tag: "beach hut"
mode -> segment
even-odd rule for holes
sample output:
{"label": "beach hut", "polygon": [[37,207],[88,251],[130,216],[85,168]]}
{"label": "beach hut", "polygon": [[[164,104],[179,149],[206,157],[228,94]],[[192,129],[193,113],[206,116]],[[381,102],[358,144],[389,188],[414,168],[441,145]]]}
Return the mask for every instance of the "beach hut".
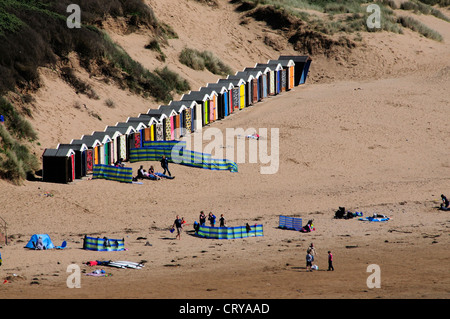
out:
{"label": "beach hut", "polygon": [[234,85],[232,83],[228,82],[228,83],[223,82],[221,83],[211,83],[207,84],[207,87],[214,90],[218,93],[218,106],[220,111],[219,114],[222,114],[222,118],[224,118],[228,116],[232,113],[233,107],[232,105],[233,103],[231,96],[232,94],[232,90],[234,89]]}
{"label": "beach hut", "polygon": [[[127,142],[130,135],[134,134],[137,130],[129,123],[119,122],[114,126],[107,126],[104,131],[114,139],[115,136],[115,141],[116,159],[122,158],[124,162],[129,160]],[[118,131],[121,135],[116,135]]]}
{"label": "beach hut", "polygon": [[112,141],[111,137],[105,132],[103,131],[92,132],[91,136],[96,139],[100,141],[101,143],[99,151],[100,152],[99,163],[97,164],[101,164],[108,165],[112,164],[111,157],[113,148]]}
{"label": "beach hut", "polygon": [[173,118],[171,131],[172,140],[177,139],[183,136],[186,129],[186,113],[187,107],[184,105],[162,105],[158,108],[163,111],[161,113],[166,115],[170,118]]}
{"label": "beach hut", "polygon": [[203,87],[197,91],[201,94],[205,94],[209,96],[209,103],[208,101],[209,107],[209,123],[211,123],[219,119],[218,116],[218,110],[217,106],[218,94],[216,91],[208,89],[207,89]]}
{"label": "beach hut", "polygon": [[75,153],[75,161],[74,165],[75,175],[75,179],[80,179],[85,176],[87,175],[87,154],[88,148],[86,144],[80,143],[82,144],[58,144],[57,149],[60,150],[66,149],[67,150],[73,150]]}
{"label": "beach hut", "polygon": [[267,96],[271,96],[276,94],[275,88],[276,78],[276,67],[272,66],[270,66],[267,64],[259,64],[257,63],[253,69],[259,70],[264,74],[266,75],[266,85],[267,87],[265,89],[266,93],[265,93]]}
{"label": "beach hut", "polygon": [[210,101],[211,99],[209,95],[203,92],[195,91],[191,91],[187,94],[183,94],[180,100],[184,102],[194,101],[200,104],[201,105],[202,115],[202,127],[209,124],[211,122],[210,119]]}
{"label": "beach hut", "polygon": [[129,118],[127,122],[130,123],[141,123],[146,127],[144,127],[139,130],[141,134],[141,143],[143,146],[143,143],[147,141],[151,141],[155,140],[156,124],[158,121],[155,117],[148,114],[144,114],[142,113],[137,116],[138,117]]}
{"label": "beach hut", "polygon": [[279,61],[284,60],[291,60],[295,63],[294,70],[294,86],[297,86],[306,82],[306,80],[312,60],[309,56],[293,56],[281,55],[278,59]]}
{"label": "beach hut", "polygon": [[244,79],[239,78],[233,79],[228,78],[226,79],[219,79],[217,83],[220,84],[232,84],[233,88],[231,92],[231,97],[232,103],[231,103],[234,109],[241,109],[245,107],[246,91],[246,83]]}
{"label": "beach hut", "polygon": [[295,77],[295,62],[291,59],[283,59],[281,60],[270,60],[269,59],[268,64],[275,64],[279,63],[283,67],[282,86],[282,91],[286,90],[286,91],[291,89],[294,87]]}
{"label": "beach hut", "polygon": [[[156,126],[158,122],[158,120],[154,117],[150,117],[150,120],[147,125],[147,128],[144,129],[144,141],[155,141],[156,139]],[[139,117],[150,116],[147,114],[141,114]]]}
{"label": "beach hut", "polygon": [[[197,130],[201,130],[202,124],[202,117],[201,104],[200,104],[195,101],[172,101],[168,104],[171,106],[177,107],[184,106],[186,107],[185,113],[186,123],[186,130],[192,132],[196,131]],[[189,130],[187,129],[190,128]]]}
{"label": "beach hut", "polygon": [[42,162],[43,162],[42,176],[44,182],[65,183],[73,182],[75,178],[75,151],[70,148],[63,148],[59,149],[46,149],[43,154]]}
{"label": "beach hut", "polygon": [[212,111],[211,115],[214,121],[220,120],[224,118],[224,107],[222,102],[222,98],[223,92],[219,92],[217,89],[210,87],[206,86],[208,87],[203,87],[198,90],[201,92],[209,95],[211,100],[211,107]]}
{"label": "beach hut", "polygon": [[174,140],[175,138],[175,130],[179,124],[179,115],[174,109],[165,107],[160,105],[158,109],[161,113],[161,116],[165,116],[162,118],[164,130],[164,136],[165,140]]}
{"label": "beach hut", "polygon": [[262,94],[263,84],[263,74],[260,70],[252,68],[246,68],[248,69],[243,69],[245,70],[237,73],[238,74],[242,74],[246,73],[251,75],[253,76],[252,85],[253,103],[255,103],[259,101],[263,98]]}
{"label": "beach hut", "polygon": [[147,115],[151,116],[157,120],[157,122],[155,125],[155,141],[162,141],[166,140],[165,134],[165,130],[167,119],[168,117],[164,114],[163,114],[162,110],[158,109],[149,109],[147,113]]}
{"label": "beach hut", "polygon": [[81,139],[73,140],[69,143],[72,144],[84,144],[89,148],[86,152],[87,168],[87,174],[91,174],[93,171],[93,165],[98,164],[99,164],[100,158],[100,152],[99,152],[101,144],[101,141],[92,136],[86,135],[82,135]]}
{"label": "beach hut", "polygon": [[281,93],[281,81],[283,66],[279,63],[264,64],[258,63],[254,66],[257,68],[262,67],[266,67],[270,68],[273,72],[273,76],[270,78],[269,87],[269,94],[272,95],[276,95],[280,93]]}
{"label": "beach hut", "polygon": [[243,106],[241,103],[241,109],[242,109],[249,106],[253,104],[252,102],[253,100],[253,92],[252,94],[253,88],[253,84],[252,79],[253,81],[253,76],[249,74],[241,74],[237,75],[230,75],[226,78],[229,79],[240,80],[244,80],[245,84],[245,100]]}
{"label": "beach hut", "polygon": [[121,132],[117,131],[113,132],[106,132],[105,130],[105,134],[107,134],[110,138],[111,139],[109,153],[109,164],[114,164],[121,157],[118,157],[118,150],[120,147],[120,140]]}
{"label": "beach hut", "polygon": [[260,95],[261,99],[267,98],[269,95],[269,85],[271,73],[273,77],[273,71],[268,67],[255,67],[251,68],[245,68],[244,71],[256,72],[255,71],[261,72],[260,79]]}
{"label": "beach hut", "polygon": [[126,123],[130,124],[135,128],[135,132],[128,137],[128,149],[135,148],[141,148],[142,146],[142,139],[143,131],[146,127],[147,129],[147,125],[150,121],[150,118],[135,117],[131,117],[127,118]]}

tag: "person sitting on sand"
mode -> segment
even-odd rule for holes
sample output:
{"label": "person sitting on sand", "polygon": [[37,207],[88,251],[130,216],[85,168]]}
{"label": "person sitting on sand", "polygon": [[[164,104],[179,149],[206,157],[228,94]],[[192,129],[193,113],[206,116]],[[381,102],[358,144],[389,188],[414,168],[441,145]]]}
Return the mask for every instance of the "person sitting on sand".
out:
{"label": "person sitting on sand", "polygon": [[137,177],[138,179],[142,179],[146,177],[144,177],[144,172],[143,165],[141,165],[137,172]]}
{"label": "person sitting on sand", "polygon": [[158,179],[164,178],[169,179],[173,179],[176,177],[174,176],[168,176],[162,173],[156,172],[154,170],[153,166],[150,166],[149,173],[150,174],[154,176],[160,178]]}
{"label": "person sitting on sand", "polygon": [[151,179],[156,180],[161,180],[161,177],[160,177],[155,174],[153,166],[150,166],[148,173],[148,175]]}
{"label": "person sitting on sand", "polygon": [[125,165],[123,163],[123,158],[120,158],[119,160],[115,162],[114,166],[119,167],[124,167]]}
{"label": "person sitting on sand", "polygon": [[448,199],[447,199],[445,195],[441,194],[441,196],[442,202],[440,206],[440,210],[446,210],[444,211],[450,210],[449,205],[450,204]]}
{"label": "person sitting on sand", "polygon": [[145,170],[144,170],[142,165],[141,165],[138,171],[137,179],[147,179],[156,180],[159,179],[155,176],[151,175]]}

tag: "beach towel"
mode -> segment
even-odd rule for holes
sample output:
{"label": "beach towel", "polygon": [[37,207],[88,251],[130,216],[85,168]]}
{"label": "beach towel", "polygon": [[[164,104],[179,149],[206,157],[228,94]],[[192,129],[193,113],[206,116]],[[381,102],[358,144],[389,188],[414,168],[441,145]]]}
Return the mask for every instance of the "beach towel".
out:
{"label": "beach towel", "polygon": [[363,218],[359,218],[360,221],[378,222],[385,222],[391,219],[388,217],[382,217],[384,218],[378,217],[365,217]]}

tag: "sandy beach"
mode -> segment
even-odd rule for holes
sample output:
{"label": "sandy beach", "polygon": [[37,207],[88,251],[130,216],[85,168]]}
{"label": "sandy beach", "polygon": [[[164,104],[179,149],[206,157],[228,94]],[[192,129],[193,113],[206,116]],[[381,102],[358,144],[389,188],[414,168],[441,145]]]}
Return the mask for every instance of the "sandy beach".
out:
{"label": "sandy beach", "polygon": [[[441,43],[414,35],[393,35],[383,32],[365,35],[367,43],[340,64],[320,56],[314,57],[307,83],[283,94],[269,98],[210,126],[225,133],[227,128],[267,129],[258,143],[271,142],[270,129],[279,129],[279,166],[275,174],[260,174],[261,163],[248,163],[248,145],[254,141],[246,140],[247,161],[238,164],[239,172],[213,171],[169,164],[175,179],[128,184],[102,180],[79,180],[67,185],[28,181],[19,186],[0,181],[1,216],[8,224],[9,243],[0,247],[3,263],[0,269],[0,299],[67,299],[102,298],[133,299],[332,299],[446,299],[450,297],[449,254],[450,212],[438,211],[441,193],[450,195],[450,159],[448,155],[450,83],[449,24],[432,17],[421,16],[442,32],[445,40]],[[102,115],[102,122],[90,117],[86,111],[69,108],[77,97],[48,70],[43,70],[45,86],[37,93],[33,123],[40,136],[39,152],[124,120],[158,106],[94,79],[90,79],[102,96],[107,96],[130,107],[109,109],[98,100],[88,105]],[[169,43],[167,63],[191,80],[193,88],[217,81],[217,76],[188,70],[174,60],[188,38],[194,47],[205,48],[209,38],[189,39],[193,26],[182,27],[181,14],[189,16],[204,10],[214,22],[218,12],[191,1],[176,8],[176,1],[154,1],[150,1],[159,19],[167,19],[181,37]],[[227,240],[204,239],[194,235],[193,226],[201,210],[224,216],[228,226],[263,224],[264,237]],[[246,50],[230,47],[222,52],[225,61],[237,70],[280,55],[271,48],[255,49],[240,61],[235,60]],[[95,252],[82,249],[84,235],[125,239],[126,252]],[[138,53],[147,39],[144,34],[116,34],[111,37],[124,46],[128,42],[129,54],[150,68],[156,64],[154,57]],[[68,245],[64,250],[33,251],[23,248],[33,234],[49,234],[55,246],[66,240]],[[365,222],[357,219],[340,220],[332,218],[339,205],[367,216],[380,212],[392,218],[387,222]],[[304,223],[313,218],[316,231],[305,233],[277,228],[280,215],[301,217]],[[142,269],[122,269],[85,265],[91,260],[125,260],[145,263]],[[67,267],[74,264],[81,268],[81,288],[67,288]],[[244,36],[250,27],[237,24],[238,17],[227,1],[221,1],[228,20]],[[368,288],[368,265],[379,265],[381,272],[381,288]],[[306,248],[314,242],[318,270],[309,273],[305,266]],[[169,230],[177,214],[188,222],[179,241]],[[136,171],[139,166],[161,168],[157,161],[125,164]],[[112,276],[94,278],[85,274],[102,268]],[[327,271],[327,251],[333,252],[335,271]],[[225,151],[236,139],[224,138],[221,142]],[[258,30],[266,28],[255,21]],[[59,95],[66,97],[54,104]]]}

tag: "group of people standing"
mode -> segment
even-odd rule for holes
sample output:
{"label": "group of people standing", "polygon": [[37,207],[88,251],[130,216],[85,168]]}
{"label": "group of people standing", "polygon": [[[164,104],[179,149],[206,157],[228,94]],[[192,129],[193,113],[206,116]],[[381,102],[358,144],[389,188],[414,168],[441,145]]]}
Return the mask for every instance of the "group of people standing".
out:
{"label": "group of people standing", "polygon": [[[215,227],[216,221],[216,217],[211,211],[209,214],[207,218],[204,212],[205,211],[201,211],[200,213],[198,226],[203,226],[206,224],[206,220],[208,219],[209,222],[211,227]],[[185,218],[180,218],[178,214],[171,228],[171,232],[175,231],[176,229],[177,233],[176,238],[180,240],[182,230],[184,225],[187,222],[183,219]],[[222,213],[221,216],[219,220],[219,227],[226,227],[224,215]]]}
{"label": "group of people standing", "polygon": [[[307,250],[306,261],[306,270],[312,271],[315,258],[317,255],[314,245],[311,243]],[[333,260],[333,256],[331,252],[332,251],[328,251],[328,271],[334,271]]]}
{"label": "group of people standing", "polygon": [[[206,218],[209,222],[211,227],[215,227],[216,221],[216,217],[211,211],[208,216],[207,218],[203,210],[202,212],[201,210],[199,218],[199,222],[200,226],[205,226],[206,222]],[[225,224],[225,219],[223,214],[221,214],[221,216],[219,220],[219,227],[226,227]]]}

